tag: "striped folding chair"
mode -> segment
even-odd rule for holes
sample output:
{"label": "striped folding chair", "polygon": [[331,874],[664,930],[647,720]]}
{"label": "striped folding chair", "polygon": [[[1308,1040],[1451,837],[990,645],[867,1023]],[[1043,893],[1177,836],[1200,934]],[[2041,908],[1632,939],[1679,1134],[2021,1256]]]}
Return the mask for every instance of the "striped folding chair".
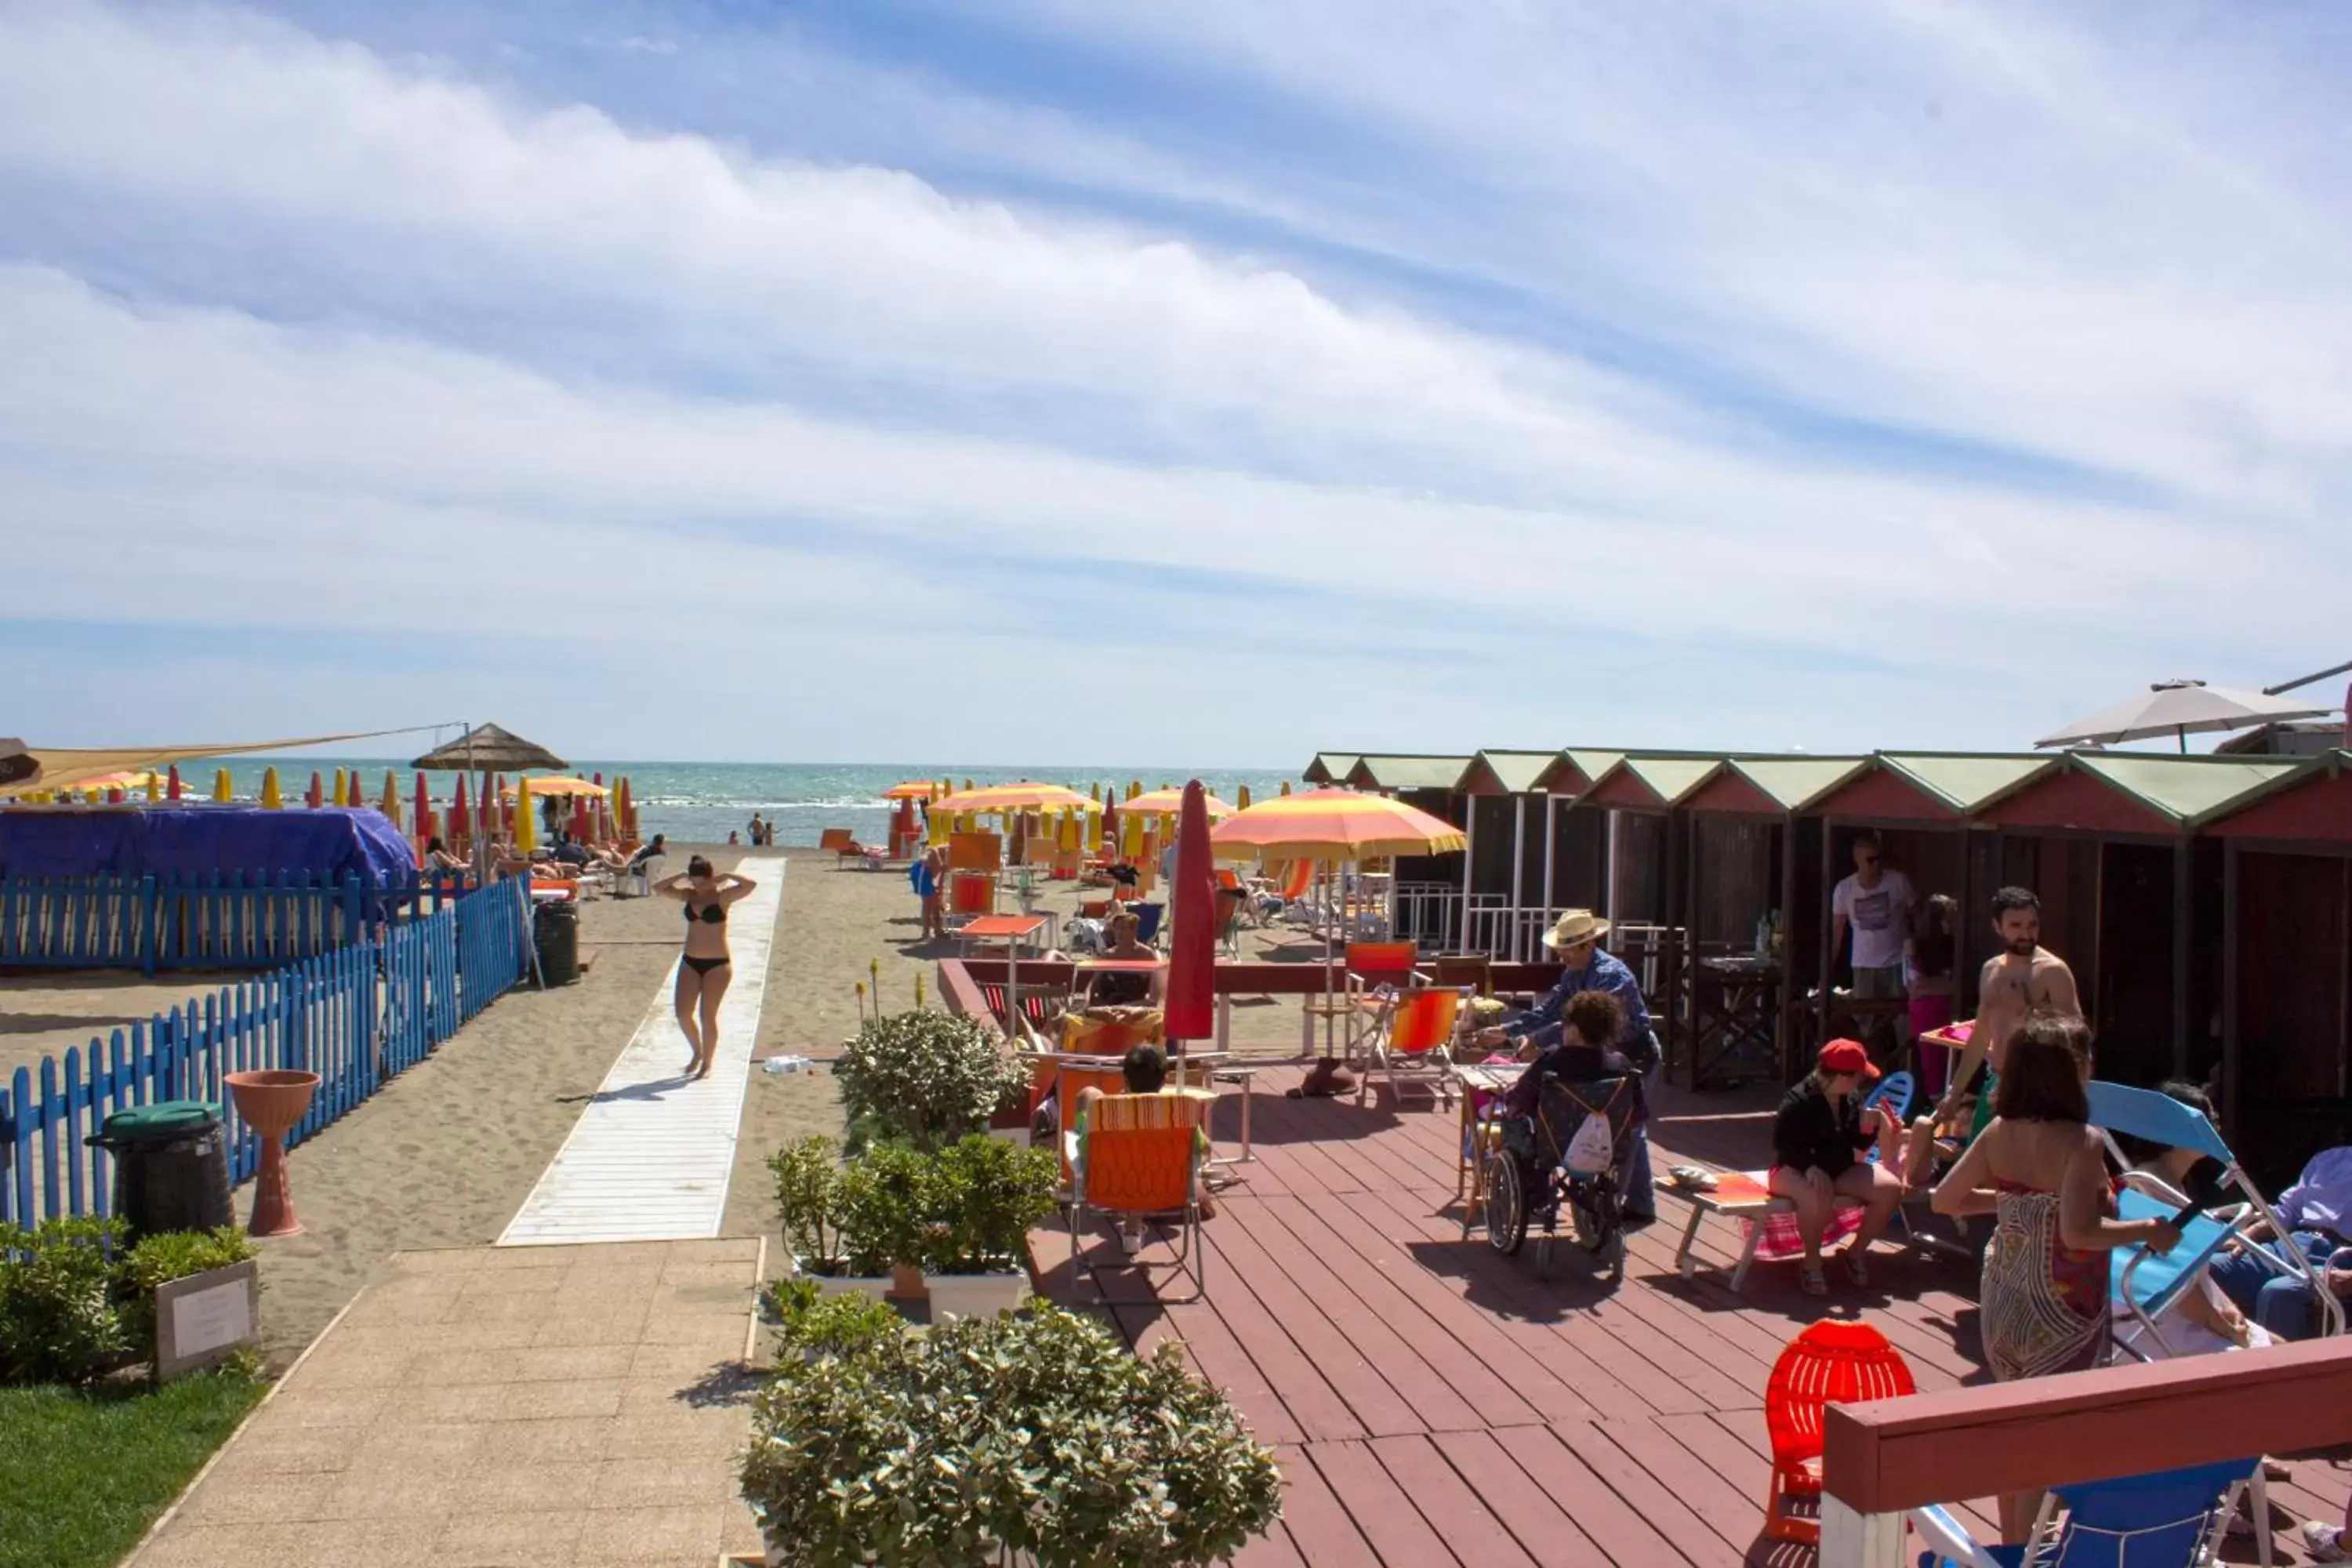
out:
{"label": "striped folding chair", "polygon": [[[1064,1137],[1065,1159],[1075,1174],[1066,1208],[1072,1275],[1079,1274],[1079,1230],[1089,1214],[1118,1222],[1174,1226],[1176,1253],[1170,1262],[1149,1262],[1138,1256],[1124,1258],[1125,1265],[1141,1269],[1162,1268],[1191,1276],[1193,1289],[1189,1298],[1150,1296],[1127,1300],[1123,1304],[1151,1304],[1174,1300],[1196,1301],[1206,1298],[1198,1191],[1208,1152],[1203,1122],[1214,1096],[1202,1091],[1181,1090],[1154,1094],[1107,1096],[1091,1103],[1083,1134],[1074,1128]],[[1104,1292],[1090,1266],[1084,1274],[1097,1300],[1122,1304]]]}

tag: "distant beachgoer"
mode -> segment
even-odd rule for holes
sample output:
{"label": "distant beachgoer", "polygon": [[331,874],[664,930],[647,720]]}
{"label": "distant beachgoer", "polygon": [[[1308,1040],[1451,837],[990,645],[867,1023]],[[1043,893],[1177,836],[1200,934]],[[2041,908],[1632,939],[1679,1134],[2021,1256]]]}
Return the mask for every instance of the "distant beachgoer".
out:
{"label": "distant beachgoer", "polygon": [[[2088,1125],[2087,1089],[2093,1068],[2089,1030],[2078,1016],[2047,1011],[2033,1013],[2010,1043],[1997,1089],[1996,1116],[1933,1191],[1933,1207],[1947,1217],[1995,1215],[1996,1229],[1984,1256],[1979,1286],[1980,1336],[1992,1376],[2005,1382],[2094,1368],[2105,1363],[2111,1341],[2110,1250],[2144,1244],[2161,1255],[2179,1244],[2181,1231],[2168,1218],[2116,1220],[2101,1133]],[[2000,1498],[2003,1540],[2021,1542],[2040,1507],[2039,1489]]]}
{"label": "distant beachgoer", "polygon": [[769,827],[756,811],[748,825],[748,841],[753,847],[764,847],[769,841]]}
{"label": "distant beachgoer", "polygon": [[449,852],[441,837],[436,835],[428,839],[424,857],[426,870],[449,872],[466,870],[467,863],[464,859]]}
{"label": "distant beachgoer", "polygon": [[[1164,971],[1153,972],[1114,972],[1097,974],[1087,994],[1091,1005],[1134,1005],[1157,1001],[1164,982]],[[1114,960],[1157,961],[1159,953],[1139,939],[1139,919],[1134,912],[1120,908],[1108,921],[1108,942],[1102,957]]]}
{"label": "distant beachgoer", "polygon": [[666,836],[657,832],[632,856],[629,862],[631,868],[639,868],[653,859],[663,857],[666,852]]}
{"label": "distant beachgoer", "polygon": [[737,830],[730,830],[728,837],[727,843],[729,847],[740,847],[741,843],[740,832]]}
{"label": "distant beachgoer", "polygon": [[712,1069],[718,1041],[718,1009],[733,976],[725,926],[730,907],[755,889],[755,882],[732,874],[716,875],[707,858],[698,854],[690,859],[687,872],[657,883],[656,891],[682,900],[686,923],[684,949],[677,970],[674,1000],[679,1026],[695,1053],[686,1070],[695,1079],[707,1078]]}

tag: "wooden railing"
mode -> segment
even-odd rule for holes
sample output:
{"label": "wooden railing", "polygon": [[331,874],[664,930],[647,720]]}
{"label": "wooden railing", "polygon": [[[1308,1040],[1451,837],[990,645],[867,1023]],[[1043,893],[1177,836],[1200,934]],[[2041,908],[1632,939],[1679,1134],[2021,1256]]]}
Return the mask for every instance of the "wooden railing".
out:
{"label": "wooden railing", "polygon": [[2340,1336],[2246,1353],[2200,1356],[1829,1408],[1825,1422],[1821,1568],[1897,1568],[1916,1558],[1916,1545],[1906,1551],[1905,1513],[1920,1506],[2338,1445],[2352,1440],[2352,1337]]}

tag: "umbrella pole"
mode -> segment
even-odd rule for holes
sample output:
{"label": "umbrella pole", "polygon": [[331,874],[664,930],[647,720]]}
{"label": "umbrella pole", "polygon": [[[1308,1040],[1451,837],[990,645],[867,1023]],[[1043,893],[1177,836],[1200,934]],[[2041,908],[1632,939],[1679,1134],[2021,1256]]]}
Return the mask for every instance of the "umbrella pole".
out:
{"label": "umbrella pole", "polygon": [[1326,992],[1326,1048],[1324,1054],[1327,1059],[1334,1056],[1335,1009],[1336,1005],[1333,966],[1336,918],[1332,911],[1333,881],[1331,866],[1327,862],[1321,868],[1324,890],[1326,951],[1325,959]]}

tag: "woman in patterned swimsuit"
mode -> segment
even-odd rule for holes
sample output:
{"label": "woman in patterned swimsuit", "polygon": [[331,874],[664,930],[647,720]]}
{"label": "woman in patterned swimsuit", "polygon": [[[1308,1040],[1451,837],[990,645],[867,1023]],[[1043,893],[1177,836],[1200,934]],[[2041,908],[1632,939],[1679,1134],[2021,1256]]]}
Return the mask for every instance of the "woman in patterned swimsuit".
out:
{"label": "woman in patterned swimsuit", "polygon": [[[2167,1220],[2117,1221],[2100,1135],[2087,1125],[2087,1089],[2092,1070],[2089,1030],[2077,1018],[2043,1011],[2032,1016],[2011,1043],[1996,1090],[1995,1117],[1934,1190],[1933,1207],[1945,1215],[1995,1214],[1996,1231],[1984,1257],[1979,1289],[1980,1330],[1987,1362],[1997,1380],[2011,1381],[2095,1367],[2106,1360],[2110,1331],[2109,1250],[2145,1244],[2162,1253],[2177,1244],[2180,1232]],[[2041,1503],[2038,1490],[2000,1499],[2004,1540],[2023,1541]]]}

